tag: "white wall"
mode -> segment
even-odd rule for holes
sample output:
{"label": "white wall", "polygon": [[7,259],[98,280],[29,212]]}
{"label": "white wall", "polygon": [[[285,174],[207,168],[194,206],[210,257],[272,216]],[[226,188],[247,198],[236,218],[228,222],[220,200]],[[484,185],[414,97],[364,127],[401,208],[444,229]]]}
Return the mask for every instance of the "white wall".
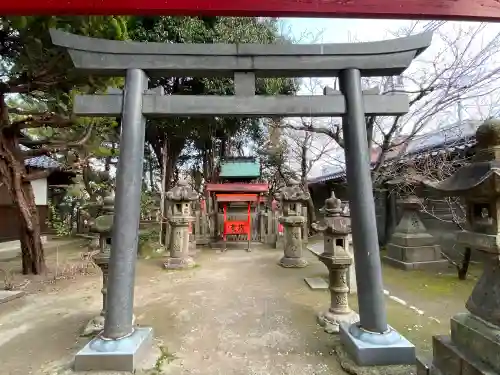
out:
{"label": "white wall", "polygon": [[32,186],[33,188],[35,199],[35,204],[38,205],[46,205],[48,204],[47,200],[48,190],[47,183],[47,179],[39,179],[37,180],[31,181]]}

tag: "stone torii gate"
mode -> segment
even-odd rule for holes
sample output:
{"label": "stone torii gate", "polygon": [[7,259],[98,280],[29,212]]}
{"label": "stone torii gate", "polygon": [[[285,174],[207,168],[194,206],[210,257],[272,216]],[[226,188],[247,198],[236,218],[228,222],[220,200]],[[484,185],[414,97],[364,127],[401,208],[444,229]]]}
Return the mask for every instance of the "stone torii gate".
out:
{"label": "stone torii gate", "polygon": [[[284,116],[288,117],[307,116],[317,117],[338,116],[343,118],[347,176],[352,225],[360,320],[359,324],[340,326],[341,339],[358,364],[369,365],[415,363],[415,347],[387,324],[370,170],[365,115],[402,115],[409,110],[408,97],[402,94],[380,95],[372,90],[362,92],[361,77],[399,75],[409,66],[413,59],[430,45],[432,34],[427,33],[399,39],[378,42],[346,44],[287,45],[223,44],[171,44],[110,41],[79,36],[51,29],[52,42],[56,45],[67,49],[76,69],[85,74],[126,77],[125,91],[102,95],[76,96],[74,103],[74,114],[80,116],[122,116],[119,164],[117,174],[115,220],[109,269],[108,300],[104,331],[75,356],[75,370],[133,370],[141,353],[152,337],[152,328],[133,327],[133,295],[140,207],[140,200],[146,118],[176,116],[233,116],[251,117]],[[167,96],[158,88],[148,89],[148,76],[175,76],[234,77],[235,96]],[[255,77],[339,77],[340,92],[325,90],[325,96],[256,96]]]}

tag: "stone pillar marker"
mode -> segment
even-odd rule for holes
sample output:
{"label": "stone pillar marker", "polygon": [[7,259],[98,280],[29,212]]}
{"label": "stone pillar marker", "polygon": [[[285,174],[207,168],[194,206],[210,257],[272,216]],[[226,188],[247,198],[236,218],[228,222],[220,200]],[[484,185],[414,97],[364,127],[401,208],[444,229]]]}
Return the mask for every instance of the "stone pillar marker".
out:
{"label": "stone pillar marker", "polygon": [[188,185],[186,181],[179,181],[176,186],[167,192],[166,196],[171,205],[171,213],[168,219],[171,226],[170,234],[171,236],[169,243],[169,256],[164,265],[166,269],[182,269],[195,267],[195,263],[190,254],[190,239],[189,226],[195,219],[192,213],[192,202],[198,199],[198,194]]}
{"label": "stone pillar marker", "polygon": [[389,264],[399,268],[408,270],[413,269],[447,267],[448,263],[445,259],[442,259],[440,246],[436,245],[436,241],[432,235],[428,233],[419,216],[418,211],[421,207],[419,198],[415,196],[409,196],[398,201],[403,210],[403,214],[387,246],[387,256],[384,256],[384,260]]}
{"label": "stone pillar marker", "polygon": [[359,315],[350,309],[348,302],[349,287],[347,281],[348,270],[353,261],[348,249],[349,245],[350,219],[342,213],[342,205],[340,199],[336,198],[333,191],[331,197],[325,200],[325,208],[324,206],[325,217],[322,223],[318,224],[313,224],[316,230],[323,232],[324,238],[324,252],[318,256],[319,260],[328,268],[329,274],[329,286],[331,298],[330,308],[326,312],[318,314],[318,321],[320,325],[325,327],[325,331],[329,333],[339,332],[340,322],[351,324],[359,321]]}
{"label": "stone pillar marker", "polygon": [[289,268],[302,268],[307,266],[308,262],[303,258],[302,227],[306,219],[302,214],[302,204],[310,198],[309,193],[304,191],[297,181],[291,180],[289,185],[281,189],[276,198],[282,206],[282,216],[280,216],[279,221],[284,226],[284,255],[279,262],[282,267]]}
{"label": "stone pillar marker", "polygon": [[500,120],[487,120],[476,131],[476,153],[470,164],[461,168],[452,176],[442,182],[423,181],[424,185],[446,196],[461,196],[466,202],[466,230],[457,233],[457,242],[477,252],[483,264],[483,272],[467,301],[465,306],[468,312],[458,314],[452,317],[450,323],[451,336],[438,335],[433,337],[433,349],[434,357],[430,369],[425,366],[418,366],[419,374],[442,374],[451,375],[474,374],[500,374]]}

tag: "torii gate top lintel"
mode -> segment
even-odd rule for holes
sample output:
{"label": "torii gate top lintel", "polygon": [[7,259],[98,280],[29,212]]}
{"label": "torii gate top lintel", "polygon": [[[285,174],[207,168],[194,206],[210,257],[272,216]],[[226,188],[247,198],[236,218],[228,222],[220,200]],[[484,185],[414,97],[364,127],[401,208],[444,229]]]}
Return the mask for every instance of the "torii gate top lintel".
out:
{"label": "torii gate top lintel", "polygon": [[164,76],[169,74],[195,76],[233,76],[235,72],[251,72],[260,77],[280,76],[285,77],[331,77],[337,75],[338,71],[349,68],[358,68],[363,76],[399,75],[407,68],[413,59],[421,53],[430,45],[432,38],[432,31],[407,37],[375,42],[331,44],[191,44],[149,43],[107,40],[80,36],[53,29],[50,32],[53,44],[67,49],[76,68],[85,71],[100,75],[125,75],[126,70],[132,68],[142,69],[152,76]]}

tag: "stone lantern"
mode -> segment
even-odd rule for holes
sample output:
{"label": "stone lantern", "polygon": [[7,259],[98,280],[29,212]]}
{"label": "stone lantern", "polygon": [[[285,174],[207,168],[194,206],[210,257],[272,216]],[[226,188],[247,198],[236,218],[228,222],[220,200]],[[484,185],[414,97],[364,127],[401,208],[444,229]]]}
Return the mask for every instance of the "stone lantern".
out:
{"label": "stone lantern", "polygon": [[323,233],[324,239],[324,252],[318,256],[319,260],[328,268],[329,274],[329,286],[331,301],[329,309],[325,312],[318,315],[318,321],[325,329],[328,333],[339,332],[339,323],[345,322],[351,324],[359,321],[359,315],[350,309],[348,302],[348,298],[349,288],[347,278],[349,268],[353,262],[353,260],[349,252],[349,235],[351,232],[351,227],[350,218],[343,213],[342,205],[340,199],[336,198],[333,191],[331,197],[325,200],[324,214],[325,216],[323,222],[313,224],[314,228]]}
{"label": "stone lantern", "polygon": [[[484,270],[466,303],[467,313],[459,313],[451,318],[451,337],[433,336],[434,357],[430,370],[431,374],[457,375],[462,374],[500,374],[500,368],[500,120],[488,120],[479,127],[476,133],[476,153],[470,164],[463,167],[446,180],[439,182],[424,181],[423,184],[446,196],[458,196],[464,199],[466,206],[466,230],[457,233],[457,242],[477,252],[484,265]],[[419,373],[427,373],[430,369],[420,366]]]}
{"label": "stone lantern", "polygon": [[190,239],[189,226],[195,219],[192,213],[192,202],[198,200],[198,194],[184,181],[179,181],[176,186],[166,193],[166,197],[170,202],[170,207],[171,211],[168,218],[171,228],[170,235],[170,239],[168,243],[169,251],[169,257],[164,264],[166,269],[180,269],[193,267],[196,264],[190,255],[189,246]]}
{"label": "stone lantern", "polygon": [[276,198],[279,202],[281,206],[281,215],[278,221],[283,225],[284,235],[284,254],[279,263],[282,266],[288,268],[302,268],[308,265],[307,261],[303,258],[302,249],[302,227],[306,219],[302,214],[302,206],[310,197],[309,193],[304,191],[297,181],[291,180],[289,185],[283,188],[277,193]]}
{"label": "stone lantern", "polygon": [[402,207],[403,213],[401,219],[395,229],[387,245],[387,255],[384,260],[395,267],[407,270],[427,268],[435,269],[441,267],[446,267],[448,264],[447,260],[442,259],[440,246],[436,245],[436,241],[432,235],[428,233],[426,228],[419,216],[418,212],[421,207],[421,201],[417,196],[410,195],[396,202]]}
{"label": "stone lantern", "polygon": [[104,327],[105,318],[107,303],[108,264],[109,266],[111,240],[114,216],[114,194],[111,190],[103,199],[102,214],[93,221],[91,230],[94,232],[99,234],[99,247],[100,251],[93,258],[93,260],[97,266],[101,269],[103,277],[102,287],[101,291],[102,295],[102,308],[100,314],[92,319],[85,328],[83,334],[85,336],[101,332]]}

